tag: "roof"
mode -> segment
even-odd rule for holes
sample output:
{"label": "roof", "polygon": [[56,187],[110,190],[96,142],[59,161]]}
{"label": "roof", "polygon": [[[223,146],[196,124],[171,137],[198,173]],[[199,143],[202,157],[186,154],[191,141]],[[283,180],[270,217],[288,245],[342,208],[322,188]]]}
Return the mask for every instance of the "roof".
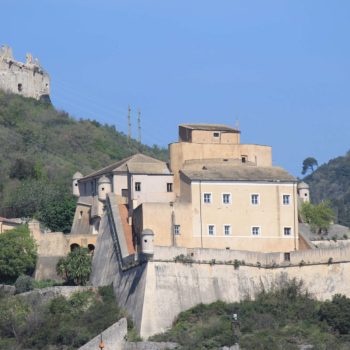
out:
{"label": "roof", "polygon": [[229,132],[240,133],[240,131],[238,129],[230,127],[225,125],[217,124],[182,124],[178,126],[181,127],[183,127],[188,129],[195,130],[215,131],[220,131]]}
{"label": "roof", "polygon": [[236,163],[232,162],[225,163],[216,161],[212,162],[211,161],[200,164],[191,164],[185,165],[181,173],[189,179],[193,181],[246,181],[269,182],[296,182],[296,179],[285,170],[279,167],[261,167],[240,163],[238,166]]}
{"label": "roof", "polygon": [[127,173],[128,171],[133,173],[154,174],[171,174],[165,162],[159,160],[139,153],[114,163],[110,165],[92,173],[82,178],[83,181],[88,179],[97,177],[113,173]]}
{"label": "roof", "polygon": [[304,182],[299,182],[297,187],[299,188],[297,189],[308,189],[309,187],[309,185],[308,184]]}

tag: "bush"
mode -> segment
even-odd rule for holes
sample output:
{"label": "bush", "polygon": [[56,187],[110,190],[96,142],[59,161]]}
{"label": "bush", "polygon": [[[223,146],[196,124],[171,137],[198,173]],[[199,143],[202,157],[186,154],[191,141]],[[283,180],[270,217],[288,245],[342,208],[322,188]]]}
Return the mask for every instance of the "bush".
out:
{"label": "bush", "polygon": [[34,271],[37,257],[37,248],[35,242],[32,237],[31,237],[27,226],[23,225],[0,235],[0,282],[8,282],[12,283],[21,275],[30,275]]}
{"label": "bush", "polygon": [[321,320],[325,320],[332,328],[332,329],[340,334],[346,335],[350,334],[350,299],[343,295],[337,294],[332,298],[332,301],[327,301],[320,307],[319,314]]}
{"label": "bush", "polygon": [[33,278],[27,275],[20,275],[15,282],[16,294],[23,293],[31,290],[34,288],[33,285]]}
{"label": "bush", "polygon": [[68,284],[81,285],[86,285],[89,279],[91,271],[91,266],[92,258],[87,248],[77,248],[70,252],[66,258],[61,258],[58,262],[56,268],[58,275],[63,277],[67,282]]}

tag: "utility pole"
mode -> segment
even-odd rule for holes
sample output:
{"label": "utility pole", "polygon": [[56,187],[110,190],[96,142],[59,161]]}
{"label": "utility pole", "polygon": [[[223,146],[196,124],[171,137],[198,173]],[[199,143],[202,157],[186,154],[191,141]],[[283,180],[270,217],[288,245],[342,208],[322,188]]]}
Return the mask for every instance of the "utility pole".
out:
{"label": "utility pole", "polygon": [[139,108],[138,113],[138,121],[137,119],[138,125],[138,142],[141,143],[141,112]]}
{"label": "utility pole", "polygon": [[128,109],[128,141],[130,144],[131,136],[131,109],[129,104]]}

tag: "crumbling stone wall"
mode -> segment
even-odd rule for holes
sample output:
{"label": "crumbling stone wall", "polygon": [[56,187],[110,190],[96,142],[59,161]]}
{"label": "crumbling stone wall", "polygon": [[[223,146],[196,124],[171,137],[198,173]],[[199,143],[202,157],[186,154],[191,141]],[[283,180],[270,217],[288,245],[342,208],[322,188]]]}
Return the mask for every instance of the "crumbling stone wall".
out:
{"label": "crumbling stone wall", "polygon": [[0,49],[0,89],[9,92],[32,98],[49,100],[50,90],[50,79],[48,73],[46,73],[39,63],[38,59],[34,59],[31,54],[27,53],[25,64],[14,59],[11,48],[3,45]]}

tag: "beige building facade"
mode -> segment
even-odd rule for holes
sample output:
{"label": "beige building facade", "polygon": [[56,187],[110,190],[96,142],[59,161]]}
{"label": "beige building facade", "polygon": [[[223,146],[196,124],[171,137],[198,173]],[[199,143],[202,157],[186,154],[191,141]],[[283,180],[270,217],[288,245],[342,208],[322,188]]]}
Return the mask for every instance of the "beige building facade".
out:
{"label": "beige building facade", "polygon": [[121,210],[120,216],[124,222],[124,231],[130,233],[135,250],[140,252],[144,249],[150,254],[153,245],[158,246],[196,248],[209,248],[266,252],[289,252],[299,249],[298,214],[298,193],[297,180],[283,169],[272,165],[272,150],[270,146],[250,144],[240,144],[240,131],[224,125],[186,124],[179,126],[179,141],[169,145],[170,164],[139,154],[111,165],[85,177],[78,173],[73,177],[73,191],[79,198],[72,231],[75,234],[98,234],[101,218],[106,215],[105,206],[106,196],[110,193],[115,194]]}

